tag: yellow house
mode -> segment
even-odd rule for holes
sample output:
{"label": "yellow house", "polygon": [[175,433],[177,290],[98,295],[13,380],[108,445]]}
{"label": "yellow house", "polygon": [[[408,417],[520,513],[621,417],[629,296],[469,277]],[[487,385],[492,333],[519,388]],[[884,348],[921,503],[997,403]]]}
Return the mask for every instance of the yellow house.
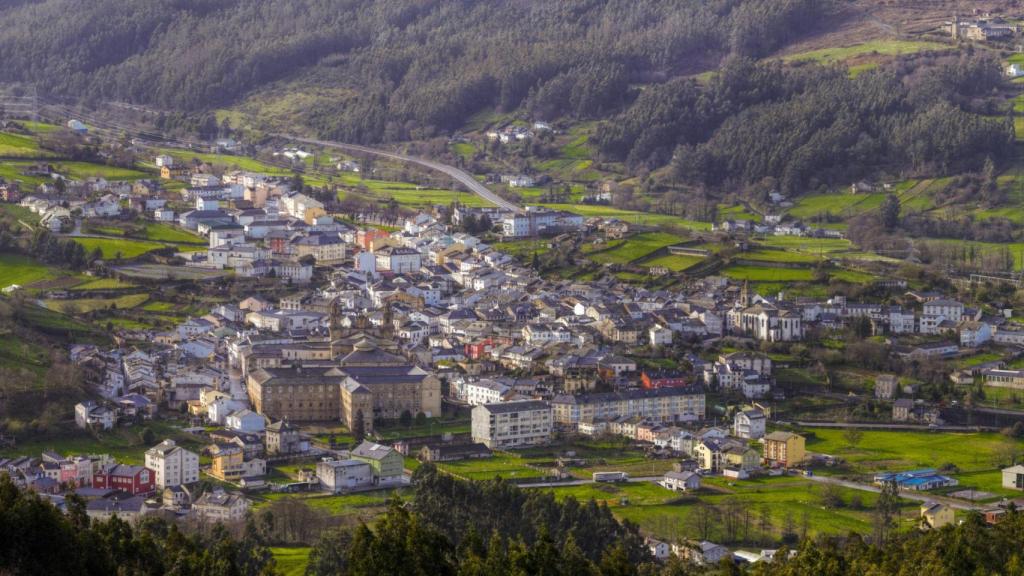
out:
{"label": "yellow house", "polygon": [[760,455],[758,451],[749,447],[741,447],[737,446],[726,449],[723,454],[723,467],[733,469],[748,471],[758,468],[760,464]]}
{"label": "yellow house", "polygon": [[210,471],[210,475],[222,481],[235,482],[244,476],[244,453],[242,448],[236,445],[230,444],[216,444],[210,447],[212,461],[212,465]]}
{"label": "yellow house", "polygon": [[794,466],[804,461],[806,457],[804,437],[790,432],[776,431],[764,437],[764,459],[766,465],[788,467]]}
{"label": "yellow house", "polygon": [[952,508],[940,503],[929,501],[920,506],[921,527],[925,529],[937,529],[950,524],[954,523],[954,512]]}

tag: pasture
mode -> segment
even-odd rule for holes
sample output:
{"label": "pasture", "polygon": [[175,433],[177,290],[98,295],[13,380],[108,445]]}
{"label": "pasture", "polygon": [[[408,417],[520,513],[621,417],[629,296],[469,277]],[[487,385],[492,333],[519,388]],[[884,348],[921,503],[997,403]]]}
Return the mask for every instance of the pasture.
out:
{"label": "pasture", "polygon": [[755,266],[735,265],[724,269],[722,274],[734,280],[740,281],[763,282],[808,282],[814,280],[814,271],[806,268],[776,268]]}
{"label": "pasture", "polygon": [[88,254],[99,247],[103,260],[122,259],[131,259],[166,246],[156,242],[128,239],[95,238],[87,237],[77,237],[73,240],[83,246]]}
{"label": "pasture", "polygon": [[675,235],[662,232],[647,232],[630,237],[622,243],[606,251],[593,253],[588,257],[595,262],[603,264],[625,264],[645,257],[660,249],[683,241],[683,239]]}
{"label": "pasture", "polygon": [[692,267],[697,264],[704,261],[704,258],[696,256],[667,254],[656,257],[646,261],[642,264],[649,267],[662,266],[673,272],[677,272],[685,270]]}
{"label": "pasture", "polygon": [[57,274],[55,270],[29,257],[12,254],[0,254],[0,288],[15,284],[23,286],[36,282],[55,278]]}

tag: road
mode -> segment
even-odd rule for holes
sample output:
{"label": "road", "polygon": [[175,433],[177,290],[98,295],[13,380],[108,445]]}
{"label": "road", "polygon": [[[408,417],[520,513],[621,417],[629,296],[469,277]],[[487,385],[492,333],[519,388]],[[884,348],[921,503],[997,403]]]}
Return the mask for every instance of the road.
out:
{"label": "road", "polygon": [[464,186],[479,197],[503,209],[520,213],[524,211],[521,207],[499,196],[490,190],[471,175],[455,167],[434,161],[359,145],[299,137],[281,134],[272,134],[274,136],[302,143],[347,151],[374,155],[396,160],[415,164],[446,174]]}

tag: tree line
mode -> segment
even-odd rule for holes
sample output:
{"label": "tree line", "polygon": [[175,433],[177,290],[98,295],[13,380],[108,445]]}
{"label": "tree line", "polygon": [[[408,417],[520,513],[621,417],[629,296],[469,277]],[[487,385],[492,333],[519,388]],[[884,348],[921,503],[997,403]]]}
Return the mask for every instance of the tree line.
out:
{"label": "tree line", "polygon": [[[46,2],[7,2],[0,14],[6,24],[0,32],[0,80],[33,83],[48,94],[74,99],[127,101],[180,111],[201,112],[233,104],[268,84],[283,80],[311,93],[330,88],[331,97],[316,98],[300,112],[307,124],[325,136],[356,142],[418,139],[460,128],[473,113],[493,109],[506,112],[523,107],[547,121],[563,117],[600,118],[628,104],[638,94],[631,86],[664,80],[730,54],[758,58],[819,27],[823,18],[833,12],[833,0],[550,0],[542,3],[502,0],[194,0],[119,2],[115,0],[50,0]],[[216,130],[217,121],[207,113],[196,127],[208,134]],[[164,121],[177,124],[185,121],[169,116]]]}
{"label": "tree line", "polygon": [[998,59],[978,52],[955,56],[920,56],[851,77],[845,67],[808,63],[797,65],[734,58],[704,84],[690,78],[679,78],[646,90],[624,113],[603,123],[595,141],[605,160],[622,161],[635,173],[671,164],[676,179],[687,184],[734,190],[748,188],[763,196],[775,188],[787,194],[801,193],[884,173],[900,175],[980,171],[987,160],[999,165],[1013,154],[1014,132],[1011,118],[986,118],[999,110],[988,96],[1003,84]]}

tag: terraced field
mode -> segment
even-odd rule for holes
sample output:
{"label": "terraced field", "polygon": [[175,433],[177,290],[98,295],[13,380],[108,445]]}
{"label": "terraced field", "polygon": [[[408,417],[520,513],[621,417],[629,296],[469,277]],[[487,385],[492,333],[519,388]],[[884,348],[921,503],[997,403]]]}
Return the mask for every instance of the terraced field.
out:
{"label": "terraced field", "polygon": [[682,238],[671,234],[659,232],[649,232],[630,237],[622,243],[607,251],[591,254],[589,259],[602,264],[625,264],[645,257],[662,248],[681,242]]}

